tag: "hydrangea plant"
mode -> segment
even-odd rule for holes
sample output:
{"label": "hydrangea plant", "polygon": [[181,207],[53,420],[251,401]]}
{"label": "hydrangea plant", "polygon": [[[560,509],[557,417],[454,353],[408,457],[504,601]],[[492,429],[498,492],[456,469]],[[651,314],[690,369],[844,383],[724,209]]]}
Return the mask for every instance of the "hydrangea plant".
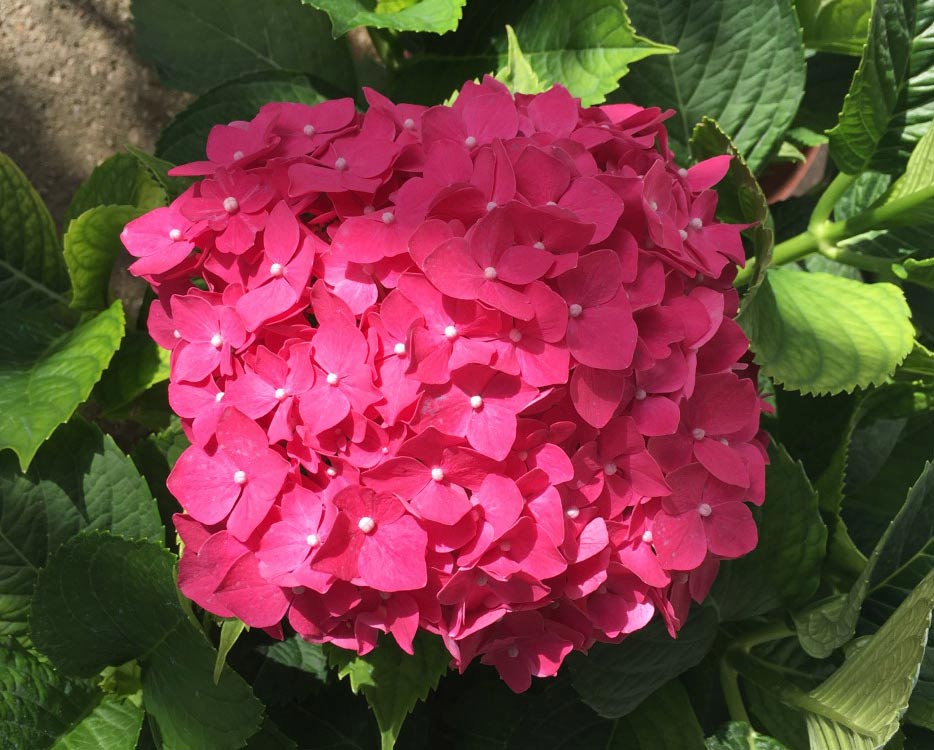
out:
{"label": "hydrangea plant", "polygon": [[200,94],[164,131],[154,156],[132,148],[103,162],[73,197],[63,237],[16,165],[0,156],[0,275],[5,342],[0,359],[0,625],[4,629],[0,737],[11,748],[504,748],[929,748],[934,740],[934,673],[926,645],[933,603],[934,326],[930,300],[934,185],[930,37],[934,5],[926,0],[664,0],[530,0],[506,4],[474,0],[133,0],[137,49],[168,85]]}

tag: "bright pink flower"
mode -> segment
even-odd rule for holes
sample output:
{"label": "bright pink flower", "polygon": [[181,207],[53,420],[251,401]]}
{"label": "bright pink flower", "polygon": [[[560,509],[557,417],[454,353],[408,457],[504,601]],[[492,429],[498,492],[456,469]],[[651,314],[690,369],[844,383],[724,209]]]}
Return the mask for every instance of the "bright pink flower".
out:
{"label": "bright pink flower", "polygon": [[217,446],[209,453],[197,445],[191,446],[180,456],[167,481],[170,490],[193,518],[207,524],[217,523],[227,518],[227,527],[238,540],[245,540],[265,517],[279,493],[289,469],[289,463],[269,447],[265,432],[254,422],[235,410],[230,408],[219,422],[217,433]]}
{"label": "bright pink flower", "polygon": [[427,535],[414,519],[406,514],[403,506],[397,498],[362,487],[347,487],[335,496],[333,502],[340,511],[329,536],[313,564],[314,568],[328,572],[350,582],[358,581],[379,591],[391,592],[417,589],[425,585],[427,578],[425,555]]}
{"label": "bright pink flower", "polygon": [[673,636],[712,585],[720,562],[752,550],[757,533],[749,505],[763,502],[767,437],[758,427],[763,404],[737,314],[732,265],[744,261],[739,226],[717,222],[714,186],[727,172],[728,156],[679,170],[663,122],[674,113],[625,103],[586,109],[563,88],[513,97],[504,85],[488,77],[464,86],[452,107],[397,104],[369,89],[365,114],[349,98],[315,105],[270,103],[254,119],[217,126],[209,135],[206,160],[178,167],[173,173],[205,177],[171,204],[130,223],[123,234],[136,273],[147,278],[156,296],[147,320],[153,338],[171,353],[169,399],[193,445],[177,461],[167,483],[186,511],[175,522],[185,546],[178,573],[181,590],[210,613],[240,619],[279,638],[285,620],[305,639],[366,653],[388,634],[408,653],[419,629],[440,636],[461,672],[474,658],[495,665],[512,689],[525,690],[534,676],[553,676],[568,652],[620,639],[659,616]]}

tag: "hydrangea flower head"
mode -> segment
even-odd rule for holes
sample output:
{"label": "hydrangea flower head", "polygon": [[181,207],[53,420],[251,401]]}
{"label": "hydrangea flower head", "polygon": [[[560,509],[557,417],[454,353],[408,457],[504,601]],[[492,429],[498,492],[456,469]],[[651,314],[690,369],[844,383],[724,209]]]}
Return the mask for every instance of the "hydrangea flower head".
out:
{"label": "hydrangea flower head", "polygon": [[739,226],[717,222],[715,185],[729,166],[723,156],[680,169],[667,145],[663,111],[627,105],[585,108],[559,85],[540,95],[514,95],[490,77],[465,86],[452,106],[397,105],[369,90],[364,114],[347,99],[315,105],[269,103],[250,121],[216,126],[208,141],[207,159],[174,171],[202,178],[169,206],[130,222],[121,237],[156,294],[149,318],[152,336],[171,351],[170,400],[192,442],[170,474],[168,485],[184,510],[175,521],[185,545],[178,578],[184,593],[208,610],[281,636],[285,623],[305,638],[367,653],[384,632],[408,652],[419,628],[441,636],[459,670],[475,659],[494,666],[514,690],[525,690],[534,676],[553,676],[568,653],[622,638],[660,617],[674,637],[694,600],[704,599],[721,560],[748,554],[758,539],[749,505],[763,502],[766,455],[755,369],[735,317],[739,300],[730,283],[744,257]]}

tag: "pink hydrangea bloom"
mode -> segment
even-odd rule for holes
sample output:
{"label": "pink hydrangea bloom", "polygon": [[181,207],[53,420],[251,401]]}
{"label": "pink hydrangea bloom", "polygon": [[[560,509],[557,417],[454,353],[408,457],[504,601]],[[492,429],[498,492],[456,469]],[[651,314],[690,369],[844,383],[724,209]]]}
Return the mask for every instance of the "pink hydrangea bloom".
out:
{"label": "pink hydrangea bloom", "polygon": [[206,160],[179,167],[175,173],[204,177],[174,202],[131,222],[122,235],[137,274],[149,280],[157,296],[148,318],[153,339],[171,351],[170,401],[191,441],[167,481],[184,512],[175,517],[185,548],[178,573],[181,590],[202,607],[281,637],[286,626],[308,639],[367,653],[384,632],[408,652],[419,628],[441,636],[459,670],[475,660],[495,666],[514,691],[556,673],[567,653],[625,637],[658,616],[675,635],[690,605],[708,593],[720,561],[747,554],[758,540],[750,505],[764,501],[765,435],[759,430],[760,400],[745,338],[735,321],[734,263],[743,261],[740,226],[717,222],[715,186],[730,163],[722,156],[681,170],[668,149],[664,121],[670,113],[625,104],[585,109],[560,86],[535,96],[517,95],[491,78],[465,85],[452,107],[399,105],[370,90],[365,114],[346,99],[315,105],[268,103],[253,120],[216,126],[208,139]]}

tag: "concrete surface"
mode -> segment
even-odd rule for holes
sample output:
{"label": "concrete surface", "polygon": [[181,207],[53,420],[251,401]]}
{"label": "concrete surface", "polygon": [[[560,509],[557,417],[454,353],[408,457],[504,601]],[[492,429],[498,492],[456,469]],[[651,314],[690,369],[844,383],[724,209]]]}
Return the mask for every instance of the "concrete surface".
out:
{"label": "concrete surface", "polygon": [[136,58],[133,48],[130,0],[0,0],[0,148],[21,167],[46,201],[55,219],[60,220],[75,189],[99,162],[128,143],[150,151],[161,128],[188,102],[188,95],[161,88],[154,73]]}

